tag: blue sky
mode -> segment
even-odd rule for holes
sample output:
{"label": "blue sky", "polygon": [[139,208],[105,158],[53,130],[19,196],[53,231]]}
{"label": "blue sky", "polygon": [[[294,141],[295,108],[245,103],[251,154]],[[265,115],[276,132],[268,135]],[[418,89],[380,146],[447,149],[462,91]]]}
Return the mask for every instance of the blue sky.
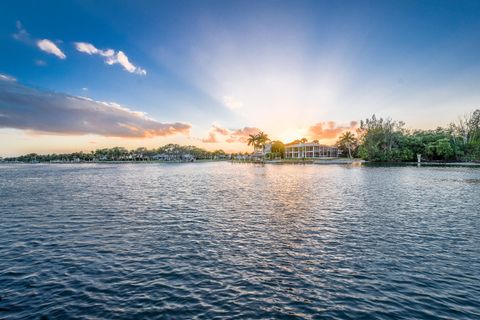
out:
{"label": "blue sky", "polygon": [[[409,127],[431,128],[447,123],[480,106],[480,1],[41,1],[1,1],[0,6],[0,74],[16,81],[2,80],[0,99],[0,154],[8,155],[32,151],[56,152],[93,149],[113,145],[153,147],[169,142],[194,144],[211,149],[223,148],[229,150],[244,149],[243,136],[258,129],[266,131],[273,138],[287,140],[305,136],[331,141],[336,133],[354,128],[353,122],[374,114],[405,121]],[[89,109],[88,115],[77,113],[79,107]],[[102,115],[90,112],[101,108]],[[56,98],[52,104],[48,100],[52,95]],[[21,104],[15,95],[22,95]],[[99,116],[104,122],[94,122]],[[25,97],[38,97],[31,101]]]}

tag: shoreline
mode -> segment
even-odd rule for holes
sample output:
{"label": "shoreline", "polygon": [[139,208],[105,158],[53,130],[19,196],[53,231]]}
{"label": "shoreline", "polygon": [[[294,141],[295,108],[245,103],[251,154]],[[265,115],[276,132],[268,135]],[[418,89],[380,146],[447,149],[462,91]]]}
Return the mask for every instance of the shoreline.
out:
{"label": "shoreline", "polygon": [[240,160],[218,159],[216,160],[210,159],[191,161],[163,161],[159,160],[139,161],[121,161],[117,160],[107,161],[82,161],[78,162],[74,161],[33,162],[9,161],[1,161],[0,164],[181,164],[198,163],[221,162],[229,162],[233,164],[270,164],[281,165],[290,164],[297,165],[301,164],[322,165],[346,165],[361,166],[365,165],[370,166],[423,166],[440,167],[444,166],[455,167],[480,167],[480,162],[420,162],[373,162],[360,159],[346,159],[338,158],[336,159],[288,159],[266,160]]}
{"label": "shoreline", "polygon": [[52,162],[46,161],[31,162],[13,161],[0,161],[0,164],[144,164],[161,163],[165,163],[176,164],[181,163],[185,164],[192,163],[220,162],[231,161],[227,159],[212,160],[214,159],[200,159],[202,160],[190,161],[165,161],[159,160],[137,161],[133,161],[129,160],[125,161],[119,160],[97,161],[50,161]]}

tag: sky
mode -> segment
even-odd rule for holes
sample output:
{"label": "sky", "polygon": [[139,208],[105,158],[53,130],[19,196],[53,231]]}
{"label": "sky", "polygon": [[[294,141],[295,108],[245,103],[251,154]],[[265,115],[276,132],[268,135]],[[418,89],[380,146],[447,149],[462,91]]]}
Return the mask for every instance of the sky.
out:
{"label": "sky", "polygon": [[113,146],[154,148],[169,143],[196,145],[210,150],[249,151],[244,139],[262,129],[271,138],[288,142],[302,137],[330,144],[344,131],[354,131],[360,120],[375,115],[403,121],[411,128],[430,129],[446,125],[480,106],[480,1],[391,1],[387,0],[369,1],[278,1],[274,0],[252,1],[40,1],[0,0],[0,156],[11,156],[33,152],[40,153],[87,151]]}

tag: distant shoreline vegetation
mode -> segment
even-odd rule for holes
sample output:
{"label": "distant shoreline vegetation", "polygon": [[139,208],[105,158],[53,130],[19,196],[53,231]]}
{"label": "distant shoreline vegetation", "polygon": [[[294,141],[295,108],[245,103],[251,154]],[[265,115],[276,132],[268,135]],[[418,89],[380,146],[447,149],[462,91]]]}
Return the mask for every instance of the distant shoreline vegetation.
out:
{"label": "distant shoreline vegetation", "polygon": [[[405,128],[405,123],[401,121],[395,121],[389,118],[378,118],[374,115],[370,118],[360,121],[360,125],[356,132],[347,131],[340,135],[335,145],[341,153],[342,158],[359,159],[372,162],[416,162],[420,160],[426,162],[480,162],[480,108],[444,128],[440,127],[433,130],[409,130]],[[78,152],[62,154],[54,154],[40,155],[33,153],[16,157],[9,157],[2,160],[6,162],[99,162],[107,161],[128,162],[162,161],[167,162],[191,162],[199,160],[225,160],[229,159],[242,160],[275,160],[289,163],[289,158],[285,159],[285,144],[281,141],[271,141],[263,131],[255,135],[250,135],[246,143],[254,148],[253,153],[227,153],[222,150],[210,151],[194,146],[183,146],[176,144],[168,144],[159,148],[149,149],[141,147],[134,150],[128,150],[122,147],[99,149],[89,152]],[[303,138],[290,143],[307,144],[307,139]]]}
{"label": "distant shoreline vegetation", "polygon": [[358,157],[365,160],[375,162],[406,162],[417,161],[419,156],[422,161],[453,162],[480,162],[480,108],[461,118],[456,122],[452,122],[447,128],[439,127],[433,130],[406,130],[404,122],[389,119],[377,118],[374,114],[371,118],[360,121],[360,126],[355,135],[349,132],[342,134],[337,142],[337,146],[345,152],[350,152],[352,156]]}
{"label": "distant shoreline vegetation", "polygon": [[221,160],[227,158],[227,154],[222,150],[210,151],[194,146],[183,146],[176,144],[168,144],[158,148],[149,149],[142,147],[132,150],[128,150],[122,147],[118,147],[99,149],[89,152],[79,152],[60,154],[53,154],[41,155],[34,153],[24,155],[16,157],[5,158],[4,161],[9,162],[62,162],[102,162],[106,161],[113,162],[145,162],[149,161],[190,162],[198,160]]}

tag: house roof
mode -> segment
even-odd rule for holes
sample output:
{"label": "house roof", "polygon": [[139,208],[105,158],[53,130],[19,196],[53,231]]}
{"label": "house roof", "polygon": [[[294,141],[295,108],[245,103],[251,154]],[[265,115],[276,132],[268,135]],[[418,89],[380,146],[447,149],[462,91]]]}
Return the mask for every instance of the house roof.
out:
{"label": "house roof", "polygon": [[285,147],[290,147],[288,148],[295,147],[312,147],[314,146],[332,148],[337,148],[334,146],[330,146],[314,142],[308,142],[304,143],[298,142],[291,142],[293,143],[286,144]]}

